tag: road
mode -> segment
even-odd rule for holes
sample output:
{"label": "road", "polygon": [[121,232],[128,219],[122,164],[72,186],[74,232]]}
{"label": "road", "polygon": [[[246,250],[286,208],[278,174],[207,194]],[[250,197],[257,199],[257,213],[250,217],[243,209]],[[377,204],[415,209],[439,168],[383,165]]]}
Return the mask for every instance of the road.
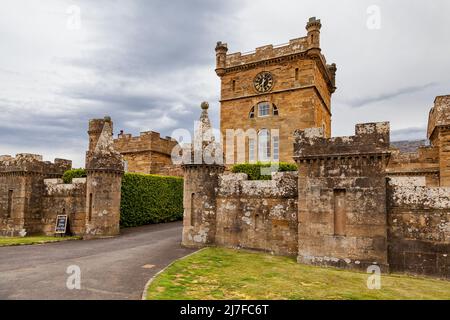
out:
{"label": "road", "polygon": [[[155,274],[173,261],[194,251],[195,250],[180,247],[182,227],[181,222],[147,226],[122,230],[120,237],[105,239],[81,241],[70,241],[30,246],[0,247],[0,299],[65,299],[93,299],[97,300],[110,299],[140,299],[146,282]],[[66,273],[68,266],[78,266],[81,273],[80,281],[81,289],[68,289],[66,283],[71,274]]]}

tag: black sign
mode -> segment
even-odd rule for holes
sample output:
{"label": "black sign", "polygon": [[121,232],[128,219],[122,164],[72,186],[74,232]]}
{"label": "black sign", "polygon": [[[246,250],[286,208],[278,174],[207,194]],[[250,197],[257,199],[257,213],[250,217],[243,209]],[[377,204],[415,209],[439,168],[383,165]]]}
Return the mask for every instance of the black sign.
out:
{"label": "black sign", "polygon": [[56,221],[55,233],[58,234],[65,234],[66,232],[68,216],[66,215],[58,215]]}

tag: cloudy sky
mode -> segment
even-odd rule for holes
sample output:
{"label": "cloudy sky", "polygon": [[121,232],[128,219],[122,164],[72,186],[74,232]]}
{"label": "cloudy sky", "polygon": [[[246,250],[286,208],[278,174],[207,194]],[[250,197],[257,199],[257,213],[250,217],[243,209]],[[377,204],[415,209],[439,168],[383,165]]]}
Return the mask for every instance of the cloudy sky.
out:
{"label": "cloudy sky", "polygon": [[[215,126],[219,126],[219,80],[215,74],[215,43],[220,40],[228,43],[230,52],[249,51],[266,44],[279,44],[306,34],[305,25],[309,17],[316,16],[322,20],[322,49],[329,63],[337,63],[337,90],[333,97],[333,135],[351,135],[357,122],[390,121],[394,140],[424,138],[428,111],[437,95],[450,94],[450,2],[446,0],[420,1],[403,0],[389,1],[374,0],[312,1],[300,0],[216,1],[188,0],[45,0],[1,0],[0,16],[0,155],[27,152],[43,154],[47,161],[57,157],[74,159],[74,166],[82,166],[87,143],[86,131],[88,119],[108,115],[114,119],[116,133],[121,129],[134,134],[151,129],[168,136],[177,128],[192,129],[193,121],[198,118],[200,101],[208,100],[211,106],[210,114]],[[377,21],[377,7],[380,13]]]}

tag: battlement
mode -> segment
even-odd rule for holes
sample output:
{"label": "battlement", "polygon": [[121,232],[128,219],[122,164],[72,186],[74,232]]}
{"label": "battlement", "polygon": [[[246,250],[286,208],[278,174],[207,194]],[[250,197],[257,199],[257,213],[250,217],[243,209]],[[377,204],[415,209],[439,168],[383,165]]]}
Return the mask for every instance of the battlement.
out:
{"label": "battlement", "polygon": [[281,57],[298,53],[306,52],[309,48],[308,37],[303,37],[301,38],[293,39],[289,41],[289,43],[278,45],[275,46],[271,44],[259,47],[254,50],[255,51],[244,53],[238,52],[230,54],[227,54],[225,68],[229,68],[241,65],[257,62],[257,61]]}
{"label": "battlement", "polygon": [[437,96],[434,102],[434,107],[430,110],[429,117],[427,134],[428,138],[432,140],[432,137],[435,132],[435,129],[439,127],[450,127],[450,95],[445,95],[441,96]]}
{"label": "battlement", "polygon": [[167,155],[171,155],[172,150],[178,143],[174,138],[168,137],[162,138],[158,132],[150,131],[145,132],[141,132],[139,136],[133,136],[130,134],[126,134],[122,132],[118,135],[117,139],[114,139],[114,148],[122,154],[131,153],[152,151]]}
{"label": "battlement", "polygon": [[43,161],[42,155],[30,154],[18,154],[14,157],[7,155],[0,156],[0,173],[25,173],[25,172],[41,174],[46,175],[62,175],[66,171],[72,169],[72,161],[63,159],[55,159],[53,163],[48,161]]}
{"label": "battlement", "polygon": [[336,156],[359,155],[389,153],[390,143],[390,127],[388,122],[380,122],[378,123],[373,123],[357,124],[355,127],[355,135],[341,137],[325,138],[324,132],[322,128],[313,128],[302,130],[297,130],[294,135],[294,159],[324,158]]}
{"label": "battlement", "polygon": [[256,68],[265,68],[271,65],[278,65],[299,60],[314,60],[317,64],[320,72],[327,83],[328,88],[331,93],[335,91],[335,86],[336,64],[327,64],[325,56],[321,53],[320,44],[320,35],[321,23],[319,18],[311,17],[306,25],[307,35],[302,37],[292,39],[287,43],[276,45],[270,44],[258,47],[253,51],[243,53],[239,52],[228,54],[228,43],[218,42],[215,49],[216,53],[216,72],[219,77],[223,77],[224,75]]}

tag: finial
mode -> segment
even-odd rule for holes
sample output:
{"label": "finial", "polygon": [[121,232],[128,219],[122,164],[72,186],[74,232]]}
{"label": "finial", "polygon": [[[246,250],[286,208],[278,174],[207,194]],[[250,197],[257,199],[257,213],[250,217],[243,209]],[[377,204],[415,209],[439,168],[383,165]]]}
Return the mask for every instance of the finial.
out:
{"label": "finial", "polygon": [[105,116],[104,119],[105,122],[111,122],[111,117],[109,116]]}
{"label": "finial", "polygon": [[209,107],[209,103],[205,101],[201,103],[201,107],[203,110],[207,110]]}

